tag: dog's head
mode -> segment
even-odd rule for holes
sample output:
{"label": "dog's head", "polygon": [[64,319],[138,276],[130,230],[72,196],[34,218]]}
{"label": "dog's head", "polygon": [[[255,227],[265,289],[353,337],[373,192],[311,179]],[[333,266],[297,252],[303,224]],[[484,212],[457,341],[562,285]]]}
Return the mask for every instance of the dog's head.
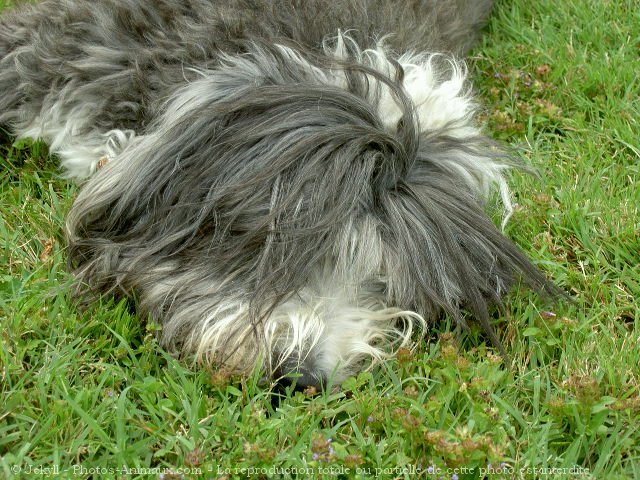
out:
{"label": "dog's head", "polygon": [[414,329],[446,312],[462,323],[465,309],[488,327],[488,304],[498,303],[516,274],[521,274],[534,288],[543,289],[548,283],[509,240],[499,232],[484,211],[484,200],[496,185],[508,211],[510,204],[503,172],[509,162],[473,124],[474,105],[465,82],[465,70],[459,63],[440,55],[405,55],[396,58],[381,47],[363,52],[344,34],[319,54],[284,45],[246,44],[246,54],[221,58],[218,68],[198,72],[199,77],[174,93],[159,119],[131,142],[84,186],[69,215],[68,225],[71,259],[80,285],[99,292],[118,292],[135,297],[142,312],[162,324],[161,342],[170,349],[246,373],[259,359],[273,375],[300,372],[299,384],[318,384],[330,377],[338,380],[359,367],[365,357],[382,358],[389,344],[405,345]]}

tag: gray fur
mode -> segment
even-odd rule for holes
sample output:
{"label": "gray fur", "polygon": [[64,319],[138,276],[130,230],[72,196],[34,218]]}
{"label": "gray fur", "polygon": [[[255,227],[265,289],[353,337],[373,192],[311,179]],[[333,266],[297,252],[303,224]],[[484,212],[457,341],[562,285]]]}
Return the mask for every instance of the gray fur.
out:
{"label": "gray fur", "polygon": [[[403,70],[399,65],[385,74],[366,61],[352,45],[343,59],[327,56],[326,37],[347,31],[355,46],[374,48],[385,35],[391,52],[413,51],[464,53],[472,44],[490,9],[490,1],[229,1],[53,0],[3,15],[0,31],[0,120],[18,132],[49,108],[68,113],[86,105],[92,107],[71,138],[87,141],[112,130],[133,131],[138,135],[118,146],[116,157],[87,181],[68,216],[69,262],[76,276],[79,295],[111,293],[137,299],[142,317],[149,315],[163,325],[162,344],[179,354],[194,353],[202,331],[224,311],[247,307],[249,314],[229,327],[224,345],[211,354],[213,362],[246,371],[261,356],[272,371],[301,370],[304,383],[316,383],[332,373],[317,366],[323,343],[298,352],[294,362],[268,342],[261,327],[269,315],[324,279],[348,280],[354,298],[378,296],[382,305],[414,311],[433,322],[444,311],[464,325],[465,311],[481,322],[491,339],[500,344],[489,324],[489,306],[498,305],[517,275],[538,291],[555,291],[553,286],[493,224],[484,211],[484,196],[447,165],[472,159],[504,163],[505,158],[483,136],[451,137],[447,127],[421,132],[414,105],[402,86]],[[383,88],[388,88],[403,112],[394,129],[386,128],[378,112]],[[326,79],[337,74],[346,84],[339,88]],[[291,60],[294,51],[308,64]]]}
{"label": "gray fur", "polygon": [[0,104],[0,123],[18,125],[40,114],[41,109],[63,99],[68,110],[75,104],[92,102],[92,117],[85,127],[105,131],[116,129],[130,129],[140,133],[160,111],[163,103],[177,88],[196,76],[187,67],[209,68],[217,66],[221,52],[234,56],[247,51],[248,39],[269,42],[292,42],[320,53],[322,42],[327,35],[335,35],[339,29],[350,32],[361,47],[366,48],[383,36],[388,35],[390,45],[399,51],[414,50],[462,53],[469,48],[490,9],[490,1],[393,0],[278,0],[270,1],[248,0],[153,0],[48,0],[3,14],[0,24],[0,90],[3,94]]}

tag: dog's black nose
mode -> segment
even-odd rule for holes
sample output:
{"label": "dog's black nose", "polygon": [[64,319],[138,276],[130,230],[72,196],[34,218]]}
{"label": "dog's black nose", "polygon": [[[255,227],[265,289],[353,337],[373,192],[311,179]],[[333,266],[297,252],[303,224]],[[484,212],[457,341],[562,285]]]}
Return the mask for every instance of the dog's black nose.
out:
{"label": "dog's black nose", "polygon": [[300,360],[295,354],[282,361],[278,368],[274,372],[274,378],[279,386],[286,388],[294,385],[294,391],[303,391],[311,387],[315,388],[319,392],[326,384],[326,380],[311,357]]}

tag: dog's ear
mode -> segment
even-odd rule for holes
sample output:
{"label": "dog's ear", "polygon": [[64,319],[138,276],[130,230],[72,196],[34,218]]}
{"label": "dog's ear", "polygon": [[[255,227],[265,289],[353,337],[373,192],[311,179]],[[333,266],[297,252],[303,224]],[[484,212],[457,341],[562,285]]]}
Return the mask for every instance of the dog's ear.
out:
{"label": "dog's ear", "polygon": [[[466,327],[464,311],[470,312],[475,320],[479,321],[494,344],[501,345],[489,323],[489,306],[502,304],[503,298],[515,281],[520,278],[531,287],[544,295],[558,295],[558,290],[526,257],[515,244],[501,233],[488,216],[466,183],[431,161],[421,152],[419,158],[406,181],[400,182],[395,188],[381,194],[377,210],[379,223],[385,227],[383,237],[385,270],[393,272],[395,281],[389,284],[390,294],[400,305],[413,301],[416,309],[433,318],[442,309]],[[455,149],[449,155],[456,156]]]}

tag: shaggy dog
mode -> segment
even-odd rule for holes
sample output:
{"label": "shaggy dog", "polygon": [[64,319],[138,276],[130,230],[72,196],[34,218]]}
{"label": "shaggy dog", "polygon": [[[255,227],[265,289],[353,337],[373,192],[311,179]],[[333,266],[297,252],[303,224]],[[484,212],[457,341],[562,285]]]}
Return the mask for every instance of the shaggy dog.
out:
{"label": "shaggy dog", "polygon": [[469,315],[481,322],[491,340],[499,344],[489,324],[489,308],[499,303],[517,277],[540,292],[555,289],[484,213],[488,195],[497,190],[508,218],[511,207],[504,172],[512,162],[478,129],[464,63],[460,59],[472,45],[490,10],[491,0],[48,0],[3,14],[0,25],[0,120],[16,137],[42,137],[60,159],[65,174],[81,181],[82,188],[66,220],[70,263],[81,298],[104,294],[135,298],[141,316],[161,324],[160,342],[171,352],[241,373],[250,371],[258,361],[274,379],[294,371],[299,386],[319,386],[330,378],[337,382],[361,368],[366,358],[380,359],[445,313],[464,325]]}

